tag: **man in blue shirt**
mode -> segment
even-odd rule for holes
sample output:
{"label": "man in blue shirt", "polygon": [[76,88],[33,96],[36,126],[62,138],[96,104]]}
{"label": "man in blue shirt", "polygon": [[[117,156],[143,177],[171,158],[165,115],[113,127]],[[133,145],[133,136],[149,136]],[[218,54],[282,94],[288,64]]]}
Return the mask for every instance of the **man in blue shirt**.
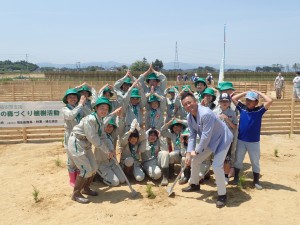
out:
{"label": "man in blue shirt", "polygon": [[[239,173],[242,168],[245,155],[247,151],[249,155],[252,167],[253,175],[253,183],[256,189],[261,190],[262,186],[259,184],[260,168],[259,162],[260,156],[260,136],[262,117],[263,115],[268,109],[272,103],[272,99],[264,94],[260,92],[252,90],[254,91],[243,92],[232,97],[232,101],[237,107],[237,109],[240,113],[240,119],[238,131],[238,137],[236,155],[236,160],[234,165],[235,171],[234,184],[238,184],[239,180]],[[260,106],[257,106],[259,101],[259,95],[264,99],[264,104]],[[246,98],[245,104],[244,104],[238,100],[244,97]]]}

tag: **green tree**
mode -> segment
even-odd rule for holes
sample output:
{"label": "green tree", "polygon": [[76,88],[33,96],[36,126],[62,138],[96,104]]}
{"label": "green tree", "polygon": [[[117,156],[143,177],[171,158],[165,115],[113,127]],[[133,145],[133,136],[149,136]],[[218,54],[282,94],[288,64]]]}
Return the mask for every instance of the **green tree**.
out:
{"label": "green tree", "polygon": [[57,69],[54,67],[42,67],[40,68],[41,72],[49,72],[54,71]]}
{"label": "green tree", "polygon": [[300,63],[294,63],[292,67],[294,70],[295,71],[299,70],[300,66]]}
{"label": "green tree", "polygon": [[156,59],[153,63],[152,61],[153,68],[157,71],[161,71],[163,69],[163,65],[164,66],[162,61],[158,59]]}
{"label": "green tree", "polygon": [[91,71],[94,72],[92,71],[104,70],[104,68],[100,66],[89,66],[84,69],[87,71]]}
{"label": "green tree", "polygon": [[135,71],[146,71],[149,67],[149,63],[148,63],[146,58],[144,57],[142,61],[138,60],[133,63],[130,67],[130,70]]}
{"label": "green tree", "polygon": [[10,60],[6,60],[4,61],[0,61],[0,71],[29,71],[31,72],[37,70],[39,67],[35,64],[24,61],[11,62]]}
{"label": "green tree", "polygon": [[118,71],[123,71],[128,69],[129,68],[125,65],[121,65],[123,66],[116,67],[114,68]]}
{"label": "green tree", "polygon": [[210,66],[205,66],[204,69],[206,72],[216,72],[216,69]]}

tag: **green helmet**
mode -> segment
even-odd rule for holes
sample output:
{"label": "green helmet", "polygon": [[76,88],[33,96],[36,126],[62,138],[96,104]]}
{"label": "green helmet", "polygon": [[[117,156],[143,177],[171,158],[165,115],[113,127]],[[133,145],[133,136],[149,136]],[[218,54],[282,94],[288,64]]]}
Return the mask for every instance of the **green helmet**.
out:
{"label": "green helmet", "polygon": [[68,104],[67,100],[67,96],[71,94],[76,95],[77,95],[78,99],[77,103],[80,99],[80,95],[77,91],[76,89],[72,88],[73,89],[68,89],[65,93],[65,94],[62,100],[65,104]]}
{"label": "green helmet", "polygon": [[218,89],[220,90],[218,91],[231,90],[235,90],[233,87],[233,86],[232,82],[223,82],[219,84],[217,88]]}
{"label": "green helmet", "polygon": [[168,91],[168,93],[175,93],[175,88],[171,87]]}
{"label": "green helmet", "polygon": [[175,121],[174,119],[172,123],[169,127],[170,131],[173,132],[173,127],[176,125],[182,125],[184,131],[185,128],[186,130],[186,125],[184,125],[184,124],[179,122],[179,121],[175,119]]}
{"label": "green helmet", "polygon": [[177,89],[178,92],[179,89],[180,88],[176,85],[173,87]]}
{"label": "green helmet", "polygon": [[184,130],[181,134],[182,136],[186,136],[190,135],[190,130],[188,128]]}
{"label": "green helmet", "polygon": [[97,106],[101,104],[107,104],[109,107],[109,114],[112,110],[112,105],[110,101],[106,97],[102,96],[103,97],[99,97],[96,102],[94,108],[95,110],[96,106]]}
{"label": "green helmet", "polygon": [[117,128],[117,126],[115,122],[114,118],[111,118],[108,123],[109,124],[114,126],[114,128]]}
{"label": "green helmet", "polygon": [[207,86],[206,82],[204,78],[199,78],[194,82],[194,86],[197,87],[197,84],[201,82],[202,83],[207,87]]}
{"label": "green helmet", "polygon": [[205,95],[209,95],[213,96],[213,100],[214,102],[216,98],[215,91],[211,88],[206,88],[202,94],[204,98]]}
{"label": "green helmet", "polygon": [[148,100],[148,104],[149,103],[157,101],[160,102],[160,99],[155,95],[150,95]]}
{"label": "green helmet", "polygon": [[130,85],[131,86],[132,85],[131,78],[130,77],[126,77],[124,80],[123,85],[125,83]]}
{"label": "green helmet", "polygon": [[141,96],[139,94],[139,89],[137,88],[133,88],[131,92],[130,98],[141,98]]}
{"label": "green helmet", "polygon": [[190,85],[183,85],[182,87],[182,91],[183,90],[186,92],[190,91],[189,90],[193,91],[192,90]]}
{"label": "green helmet", "polygon": [[90,89],[87,85],[83,85],[80,89],[78,89],[79,94],[81,91],[86,91],[90,94],[88,96],[90,97],[92,94]]}
{"label": "green helmet", "polygon": [[109,92],[111,97],[113,96],[113,92],[111,91],[109,87],[105,87],[103,91],[103,94],[107,92]]}
{"label": "green helmet", "polygon": [[146,80],[146,81],[148,84],[150,80],[158,80],[156,81],[160,82],[160,80],[156,74],[154,73],[150,73],[152,74],[149,74]]}

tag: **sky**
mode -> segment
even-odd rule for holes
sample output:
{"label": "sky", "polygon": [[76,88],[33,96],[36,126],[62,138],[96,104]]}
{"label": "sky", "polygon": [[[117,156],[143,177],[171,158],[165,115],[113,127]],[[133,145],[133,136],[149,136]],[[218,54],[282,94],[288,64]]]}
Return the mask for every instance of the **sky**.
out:
{"label": "sky", "polygon": [[300,63],[300,0],[277,1],[271,0],[253,0],[249,1],[217,0],[206,1],[198,0],[153,0],[149,1],[139,0],[126,1],[122,0],[87,0],[83,1],[75,0],[0,0],[0,60],[9,60],[13,61],[26,60],[26,54],[29,62],[38,63],[45,62],[59,64],[115,61],[130,64],[145,57],[149,62],[158,59],[164,62],[175,62],[175,46],[177,41],[178,61],[186,63],[197,63],[201,66],[208,64],[220,64],[222,59],[224,42],[224,24],[226,24],[226,40],[225,63],[233,65],[256,65],[289,64]]}

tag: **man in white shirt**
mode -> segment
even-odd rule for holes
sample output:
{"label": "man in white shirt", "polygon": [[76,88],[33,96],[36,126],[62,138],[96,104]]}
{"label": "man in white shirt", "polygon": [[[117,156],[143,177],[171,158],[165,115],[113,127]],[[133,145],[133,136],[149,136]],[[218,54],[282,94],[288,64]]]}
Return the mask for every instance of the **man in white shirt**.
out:
{"label": "man in white shirt", "polygon": [[276,92],[276,97],[277,99],[281,99],[282,93],[283,88],[284,90],[285,83],[284,78],[281,74],[280,72],[277,77],[275,79],[274,84],[274,88]]}

